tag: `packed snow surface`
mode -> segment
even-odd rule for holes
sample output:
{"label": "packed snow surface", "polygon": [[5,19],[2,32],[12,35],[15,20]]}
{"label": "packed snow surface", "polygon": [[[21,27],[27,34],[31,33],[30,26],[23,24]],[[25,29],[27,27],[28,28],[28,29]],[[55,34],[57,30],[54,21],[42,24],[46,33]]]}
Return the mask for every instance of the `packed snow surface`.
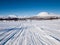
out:
{"label": "packed snow surface", "polygon": [[44,20],[38,21],[34,20],[30,21],[32,20],[28,21],[30,20],[26,21],[0,21],[0,45],[60,45],[60,20]]}

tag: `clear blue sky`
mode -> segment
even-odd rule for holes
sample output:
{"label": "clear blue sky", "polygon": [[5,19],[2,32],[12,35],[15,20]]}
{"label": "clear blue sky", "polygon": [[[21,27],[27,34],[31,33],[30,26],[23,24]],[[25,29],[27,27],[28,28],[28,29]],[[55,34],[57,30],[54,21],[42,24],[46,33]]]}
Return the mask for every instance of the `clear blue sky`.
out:
{"label": "clear blue sky", "polygon": [[18,15],[34,15],[40,12],[50,12],[58,14],[60,14],[60,0],[0,0],[0,15],[11,15],[9,14]]}

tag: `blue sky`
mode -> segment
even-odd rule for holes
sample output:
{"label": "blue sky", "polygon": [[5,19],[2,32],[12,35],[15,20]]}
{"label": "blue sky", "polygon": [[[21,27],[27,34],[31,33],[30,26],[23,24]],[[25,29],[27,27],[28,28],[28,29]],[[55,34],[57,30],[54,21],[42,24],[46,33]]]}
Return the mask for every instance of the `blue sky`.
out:
{"label": "blue sky", "polygon": [[0,0],[0,15],[20,15],[24,16],[25,15],[29,15],[29,16],[38,14],[40,12],[46,12],[53,13],[60,14],[60,1],[58,0]]}

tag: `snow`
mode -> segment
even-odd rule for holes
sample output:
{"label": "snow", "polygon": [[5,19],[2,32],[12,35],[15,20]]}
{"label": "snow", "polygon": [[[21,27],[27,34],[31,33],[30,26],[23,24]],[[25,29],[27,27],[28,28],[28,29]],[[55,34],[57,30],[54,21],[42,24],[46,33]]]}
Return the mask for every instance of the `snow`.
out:
{"label": "snow", "polygon": [[36,15],[38,16],[48,16],[50,14],[47,12],[41,12]]}
{"label": "snow", "polygon": [[18,16],[15,15],[8,15],[8,17],[12,17],[13,18]]}
{"label": "snow", "polygon": [[60,45],[60,19],[56,20],[43,20],[39,21],[35,20],[29,21],[0,21],[0,45]]}
{"label": "snow", "polygon": [[36,15],[37,16],[45,17],[48,16],[56,16],[60,17],[60,14],[51,13],[45,12],[41,12]]}

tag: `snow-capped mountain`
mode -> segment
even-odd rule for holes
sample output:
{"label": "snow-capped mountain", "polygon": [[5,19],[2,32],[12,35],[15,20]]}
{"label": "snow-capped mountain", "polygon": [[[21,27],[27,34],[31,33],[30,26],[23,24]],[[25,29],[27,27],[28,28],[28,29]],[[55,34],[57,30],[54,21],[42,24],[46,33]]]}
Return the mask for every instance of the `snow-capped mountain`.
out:
{"label": "snow-capped mountain", "polygon": [[39,14],[32,16],[18,16],[14,15],[2,16],[0,17],[0,21],[1,19],[4,20],[47,20],[56,19],[60,19],[60,15],[55,14],[46,12],[40,12]]}

